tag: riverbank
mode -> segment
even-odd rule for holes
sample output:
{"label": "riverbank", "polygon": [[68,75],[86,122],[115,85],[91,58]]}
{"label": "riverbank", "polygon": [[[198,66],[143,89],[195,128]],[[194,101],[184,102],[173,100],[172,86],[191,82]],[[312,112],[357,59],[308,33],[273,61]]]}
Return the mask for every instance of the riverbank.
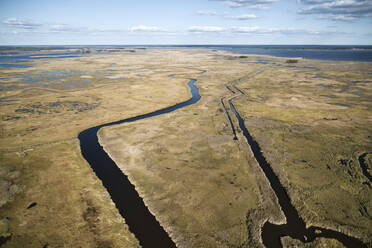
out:
{"label": "riverbank", "polygon": [[[296,110],[305,115],[303,121],[309,121],[307,114],[308,109],[313,109],[315,116],[327,113],[323,121],[331,120],[336,121],[331,115],[352,101],[361,105],[361,109],[368,117],[368,104],[365,100],[370,92],[369,79],[370,67],[369,63],[347,62],[323,62],[299,59],[292,63],[286,63],[287,59],[281,59],[265,56],[258,59],[254,56],[230,55],[221,57],[210,67],[204,66],[207,74],[197,77],[202,98],[199,104],[170,115],[109,128],[104,128],[100,133],[100,142],[118,165],[129,177],[153,213],[160,218],[162,224],[176,242],[179,247],[223,247],[248,245],[261,246],[260,229],[266,220],[276,224],[286,223],[271,189],[250,152],[236,120],[234,120],[238,141],[234,141],[229,121],[225,116],[219,101],[221,97],[230,96],[223,84],[242,78],[239,89],[247,96],[233,100],[238,110],[243,116],[261,120],[252,130],[253,135],[263,147],[263,153],[273,165],[273,169],[288,192],[290,198],[308,228],[311,225],[328,228],[360,239],[367,244],[370,230],[369,217],[356,209],[369,209],[369,191],[365,189],[364,183],[345,181],[340,174],[327,175],[335,181],[334,187],[346,188],[353,187],[361,189],[360,195],[347,196],[354,200],[345,202],[345,197],[335,197],[336,192],[320,186],[309,187],[305,190],[294,191],[298,186],[314,184],[323,175],[325,166],[323,151],[331,149],[327,145],[316,148],[316,139],[311,139],[311,143],[280,143],[281,151],[289,145],[306,154],[307,146],[312,148],[310,156],[319,157],[321,167],[309,166],[309,176],[303,175],[300,180],[293,180],[299,170],[298,166],[287,169],[286,164],[278,165],[278,161],[287,161],[290,150],[278,154],[278,145],[273,138],[264,138],[277,132],[290,132],[282,136],[285,142],[289,135],[301,137],[302,126],[313,125],[313,121],[299,125],[294,119],[283,127],[270,119],[266,125],[266,110],[284,118]],[[345,90],[349,81],[362,81],[361,85],[355,86],[346,94],[358,96],[355,92],[360,91],[367,92],[360,98],[343,98],[339,105],[326,101],[335,97],[323,97],[330,88],[321,86],[326,85]],[[302,244],[311,247],[333,246],[343,247],[342,243],[334,239],[318,238],[312,242],[304,244],[299,240],[283,237],[282,241],[286,246]],[[306,94],[306,100],[293,106],[290,100],[283,101],[283,109],[274,110],[277,105],[267,104],[269,94],[276,94],[270,100],[278,100],[285,96],[296,101],[303,99],[300,94]],[[335,217],[339,211],[349,212],[346,216],[329,220],[330,210]],[[324,130],[314,132],[322,136],[319,141],[327,140],[329,132]],[[360,130],[367,137],[369,119],[366,119]],[[334,145],[334,154],[341,153],[347,147]],[[361,151],[369,150],[372,146],[359,143]],[[339,136],[343,136],[344,130],[339,125],[337,131]],[[309,161],[297,154],[295,161]],[[260,125],[264,125],[258,136],[256,130]],[[258,110],[251,114],[247,114],[251,107]],[[361,166],[354,165],[352,170],[359,171]],[[248,119],[247,128],[252,128],[252,121]],[[331,205],[338,201],[338,210]],[[302,205],[301,202],[307,202],[312,205]],[[320,209],[327,204],[331,204],[324,209]],[[332,201],[327,201],[328,197],[332,197]],[[260,95],[255,94],[260,88]],[[321,194],[326,198],[318,198]],[[345,81],[338,82],[342,77]],[[339,75],[342,70],[345,75]]]}
{"label": "riverbank", "polygon": [[[159,60],[154,63],[144,63],[147,59],[159,55],[155,53],[136,54],[136,57],[125,54],[115,56],[97,55],[75,58],[52,60],[36,60],[31,68],[1,69],[1,117],[2,123],[0,149],[1,171],[1,219],[7,223],[7,230],[1,234],[5,241],[4,247],[24,246],[26,242],[28,247],[40,247],[40,244],[52,246],[117,247],[138,247],[139,243],[131,233],[110,198],[106,190],[81,155],[77,137],[78,133],[92,126],[151,111],[177,103],[183,97],[187,97],[188,89],[183,80],[176,79],[168,82],[168,73],[183,73],[194,69],[165,68],[166,64]],[[159,64],[159,73],[151,69]],[[89,79],[84,85],[78,82]],[[162,52],[163,57],[168,56]]]}
{"label": "riverbank", "polygon": [[358,157],[365,152],[371,151],[371,120],[369,116],[371,105],[369,100],[372,96],[371,84],[369,75],[372,68],[364,68],[356,63],[345,64],[338,62],[318,62],[314,69],[305,70],[299,69],[288,70],[274,67],[268,68],[265,73],[260,74],[243,82],[239,86],[244,95],[233,100],[243,117],[247,127],[261,146],[264,155],[287,190],[293,204],[305,221],[307,227],[313,225],[332,229],[359,238],[370,245],[371,228],[370,215],[371,204],[369,200],[371,196],[370,183],[358,161]]}
{"label": "riverbank", "polygon": [[[371,63],[323,61],[299,59],[287,64],[288,59],[266,56],[238,55],[221,51],[186,49],[147,49],[129,53],[99,54],[53,60],[36,60],[31,68],[0,69],[0,104],[2,125],[0,148],[2,190],[6,196],[0,217],[9,219],[10,226],[5,247],[21,246],[31,239],[29,247],[52,246],[78,246],[137,247],[138,242],[125,224],[101,183],[81,155],[77,135],[88,128],[165,108],[190,98],[186,84],[190,78],[195,78],[202,98],[199,103],[162,116],[100,129],[99,139],[105,150],[135,186],[139,194],[178,247],[198,247],[261,246],[261,227],[268,220],[272,223],[283,225],[286,221],[273,191],[249,149],[236,120],[227,106],[239,140],[234,140],[234,136],[220,100],[231,95],[224,85],[241,78],[246,79],[238,86],[246,95],[232,101],[287,191],[293,204],[306,224],[331,228],[359,238],[368,244],[370,235],[371,192],[358,160],[362,155],[364,170],[370,170],[370,125]],[[321,238],[305,245],[310,247],[341,246],[337,241]],[[281,241],[286,245],[302,245],[301,241],[285,237]],[[247,78],[263,69],[262,73]]]}

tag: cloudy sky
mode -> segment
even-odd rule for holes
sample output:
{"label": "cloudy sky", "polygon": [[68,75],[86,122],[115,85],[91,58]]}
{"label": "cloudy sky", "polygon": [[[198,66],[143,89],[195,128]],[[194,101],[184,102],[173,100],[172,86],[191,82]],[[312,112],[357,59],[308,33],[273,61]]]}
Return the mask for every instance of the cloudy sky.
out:
{"label": "cloudy sky", "polygon": [[0,45],[46,45],[59,44],[63,45],[94,44],[365,44],[372,45],[372,0],[217,0],[151,0],[65,0],[61,1],[53,0],[0,0]]}

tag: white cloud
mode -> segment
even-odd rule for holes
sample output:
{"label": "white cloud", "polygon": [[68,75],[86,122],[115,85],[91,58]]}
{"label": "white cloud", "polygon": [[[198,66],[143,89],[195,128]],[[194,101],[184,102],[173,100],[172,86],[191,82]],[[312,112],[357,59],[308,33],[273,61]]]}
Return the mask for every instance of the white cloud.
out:
{"label": "white cloud", "polygon": [[325,19],[337,21],[343,21],[348,22],[353,21],[357,18],[356,17],[348,15],[334,15],[330,14],[328,15],[321,15],[316,17],[319,19]]}
{"label": "white cloud", "polygon": [[258,17],[254,14],[244,14],[233,16],[234,15],[229,15],[226,13],[224,13],[224,15],[218,13],[214,11],[197,11],[198,16],[199,15],[210,16],[221,16],[225,18],[231,19],[242,20],[256,19]]}
{"label": "white cloud", "polygon": [[28,29],[33,29],[38,27],[42,25],[41,24],[36,22],[23,20],[22,19],[14,18],[10,18],[8,19],[3,21],[3,23],[9,26],[17,28]]}
{"label": "white cloud", "polygon": [[244,4],[236,2],[227,1],[226,3],[229,7],[233,8],[237,8],[245,6],[244,5]]}
{"label": "white cloud", "polygon": [[221,32],[225,30],[223,27],[213,26],[192,26],[188,28],[188,31],[191,32]]}
{"label": "white cloud", "polygon": [[273,3],[277,2],[279,0],[227,0],[211,0],[214,1],[222,1],[230,7],[234,8],[245,7],[257,9],[261,9],[261,10],[265,9],[269,9],[268,5],[270,5]]}
{"label": "white cloud", "polygon": [[152,26],[138,25],[139,26],[134,26],[129,28],[130,31],[135,32],[166,32],[167,30],[167,29],[160,27],[156,26]]}
{"label": "white cloud", "polygon": [[251,9],[262,10],[266,10],[270,9],[270,7],[266,5],[260,4],[254,4],[256,5],[252,5],[246,6]]}
{"label": "white cloud", "polygon": [[231,31],[235,33],[249,33],[262,34],[271,33],[275,31],[275,29],[271,29],[263,28],[255,26],[233,26],[232,28],[231,26]]}
{"label": "white cloud", "polygon": [[245,33],[261,35],[270,34],[292,35],[309,35],[313,36],[330,35],[344,35],[348,33],[343,32],[328,30],[310,30],[306,29],[288,28],[266,28],[254,26],[235,26],[230,28],[231,32],[236,33]]}
{"label": "white cloud", "polygon": [[214,16],[218,14],[214,11],[197,11],[196,13],[199,15]]}
{"label": "white cloud", "polygon": [[246,20],[255,19],[258,17],[254,14],[241,14],[243,15],[233,16],[224,16],[227,18],[239,20]]}
{"label": "white cloud", "polygon": [[234,26],[230,27],[208,26],[192,26],[188,28],[188,32],[199,33],[213,33],[236,34],[234,35],[240,34],[263,35],[272,35],[274,34],[288,36],[304,35],[311,36],[337,35],[344,35],[349,33],[342,32],[335,30],[312,30],[308,29],[286,28],[268,28],[256,26]]}
{"label": "white cloud", "polygon": [[299,2],[307,6],[303,8],[298,12],[301,14],[316,14],[321,15],[320,18],[325,19],[337,20],[346,21],[350,21],[364,17],[372,17],[372,0],[326,0],[322,1],[318,0],[300,0]]}
{"label": "white cloud", "polygon": [[57,33],[62,32],[79,32],[86,31],[86,28],[82,28],[74,27],[64,24],[53,24],[55,25],[50,25],[48,30],[51,32]]}

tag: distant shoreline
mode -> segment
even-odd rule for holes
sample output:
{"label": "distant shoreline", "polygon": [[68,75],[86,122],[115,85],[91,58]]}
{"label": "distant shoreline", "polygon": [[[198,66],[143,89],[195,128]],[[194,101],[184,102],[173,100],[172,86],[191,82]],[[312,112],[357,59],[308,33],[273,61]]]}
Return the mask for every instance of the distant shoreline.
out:
{"label": "distant shoreline", "polygon": [[0,56],[7,55],[16,54],[20,52],[38,52],[42,51],[47,52],[53,50],[80,49],[82,54],[91,49],[95,50],[114,49],[118,50],[135,49],[191,49],[195,48],[204,49],[210,49],[221,50],[240,54],[263,55],[268,55],[276,57],[297,58],[340,61],[349,61],[372,62],[372,45],[66,45],[61,45],[19,46],[13,45],[15,46],[0,46]]}

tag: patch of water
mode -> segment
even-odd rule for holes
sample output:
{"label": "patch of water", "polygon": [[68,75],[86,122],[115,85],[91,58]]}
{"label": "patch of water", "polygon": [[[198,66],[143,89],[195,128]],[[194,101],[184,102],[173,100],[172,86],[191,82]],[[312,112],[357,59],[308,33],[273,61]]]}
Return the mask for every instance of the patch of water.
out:
{"label": "patch of water", "polygon": [[0,68],[26,68],[31,67],[31,65],[21,64],[0,64]]}
{"label": "patch of water", "polygon": [[332,95],[321,95],[322,97],[331,98],[336,98],[336,96]]}
{"label": "patch of water", "polygon": [[98,140],[97,133],[102,127],[113,126],[119,124],[132,122],[172,112],[176,110],[195,103],[200,100],[200,96],[198,90],[194,85],[196,80],[191,80],[188,84],[191,90],[192,98],[184,102],[146,114],[96,126],[81,132],[78,137],[82,154],[90,165],[109,193],[117,208],[127,224],[131,232],[135,234],[142,247],[175,247],[175,245],[163,228],[148,209],[134,187],[131,183],[128,178],[118,167],[103,149]]}
{"label": "patch of water", "polygon": [[318,75],[316,75],[311,78],[318,78],[322,79],[326,78],[326,77]]}
{"label": "patch of water", "polygon": [[8,99],[5,97],[0,97],[0,102],[14,102],[18,100]]}
{"label": "patch of water", "polygon": [[[122,77],[118,77],[120,78],[103,78],[103,80],[113,81],[118,80],[126,80],[126,78]],[[100,80],[98,76],[97,79],[98,80]]]}
{"label": "patch of water", "polygon": [[33,65],[15,64],[9,64],[12,63],[18,63],[31,62],[32,60],[47,59],[56,59],[71,58],[80,57],[80,52],[62,52],[58,53],[43,53],[23,55],[19,55],[11,56],[7,55],[5,56],[0,56],[0,62],[5,63],[0,65],[0,68],[23,68],[30,67]]}
{"label": "patch of water", "polygon": [[271,64],[277,64],[275,63],[271,63],[267,61],[259,60],[257,61],[251,61],[253,62],[245,61],[239,63],[244,64],[264,64],[262,65]]}
{"label": "patch of water", "polygon": [[71,87],[76,87],[80,85],[89,83],[91,81],[89,80],[84,80],[82,81],[81,81],[70,83],[63,84],[64,86]]}
{"label": "patch of water", "polygon": [[24,93],[29,91],[32,90],[41,90],[55,93],[58,91],[46,89],[34,88],[27,88],[29,89],[24,89],[23,91]]}
{"label": "patch of water", "polygon": [[326,88],[334,88],[334,86],[333,85],[319,84],[318,85],[318,86]]}
{"label": "patch of water", "polygon": [[339,103],[331,103],[331,104],[339,106],[348,107],[351,105]]}

